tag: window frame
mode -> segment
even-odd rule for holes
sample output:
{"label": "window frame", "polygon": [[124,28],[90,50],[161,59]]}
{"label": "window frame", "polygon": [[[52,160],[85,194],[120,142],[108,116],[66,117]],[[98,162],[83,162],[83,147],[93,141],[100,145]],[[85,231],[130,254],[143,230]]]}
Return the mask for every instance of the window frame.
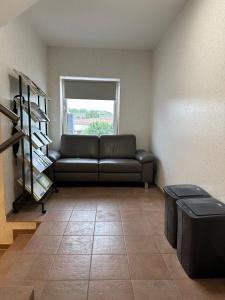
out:
{"label": "window frame", "polygon": [[[107,81],[112,82],[116,82],[116,99],[112,101],[114,101],[114,106],[113,127],[113,134],[115,135],[119,134],[119,130],[120,110],[120,79],[116,78],[108,78],[88,77],[84,77],[64,76],[60,76],[60,103],[61,117],[62,123],[61,121],[62,127],[61,126],[63,135],[64,134],[68,134],[67,129],[67,98],[64,97],[65,86],[64,84],[65,80],[75,80],[94,81],[98,81],[103,82]],[[95,101],[94,98],[93,101]]]}

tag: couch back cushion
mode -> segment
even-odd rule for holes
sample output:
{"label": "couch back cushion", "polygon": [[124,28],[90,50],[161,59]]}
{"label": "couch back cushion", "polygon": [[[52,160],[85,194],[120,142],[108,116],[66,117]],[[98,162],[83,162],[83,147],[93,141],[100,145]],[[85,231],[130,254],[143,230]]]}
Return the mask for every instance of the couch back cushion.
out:
{"label": "couch back cushion", "polygon": [[61,155],[64,158],[98,158],[99,154],[99,138],[98,136],[78,135],[62,135],[61,140],[61,145],[60,149]]}
{"label": "couch back cushion", "polygon": [[100,136],[100,158],[135,158],[136,152],[136,137],[133,135],[111,135],[113,136],[107,135],[104,135]]}

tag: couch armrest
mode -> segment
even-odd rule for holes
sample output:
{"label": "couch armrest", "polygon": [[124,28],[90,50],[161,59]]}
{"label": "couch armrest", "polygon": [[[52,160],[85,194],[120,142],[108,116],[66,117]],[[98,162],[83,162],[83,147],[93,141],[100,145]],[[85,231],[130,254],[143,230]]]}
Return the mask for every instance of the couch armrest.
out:
{"label": "couch armrest", "polygon": [[53,162],[58,161],[56,160],[60,159],[61,155],[59,151],[53,150],[49,150],[49,154],[48,155],[49,159]]}
{"label": "couch armrest", "polygon": [[154,155],[150,152],[148,152],[144,150],[137,150],[136,154],[136,158],[139,162],[144,163],[150,162],[154,161]]}

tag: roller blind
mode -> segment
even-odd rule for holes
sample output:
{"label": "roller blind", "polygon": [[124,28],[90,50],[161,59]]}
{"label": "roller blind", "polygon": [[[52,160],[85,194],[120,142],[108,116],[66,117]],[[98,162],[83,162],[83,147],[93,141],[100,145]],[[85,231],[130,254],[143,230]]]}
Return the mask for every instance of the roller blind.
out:
{"label": "roller blind", "polygon": [[64,92],[65,98],[70,99],[85,99],[104,100],[115,100],[116,98],[116,82],[112,81],[99,81],[79,80],[65,80],[64,83],[64,88],[65,88]]}

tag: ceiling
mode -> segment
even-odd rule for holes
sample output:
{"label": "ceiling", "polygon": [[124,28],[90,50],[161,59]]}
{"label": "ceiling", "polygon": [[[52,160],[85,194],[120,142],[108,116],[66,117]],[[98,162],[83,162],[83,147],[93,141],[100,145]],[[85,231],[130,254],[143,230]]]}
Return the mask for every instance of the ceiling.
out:
{"label": "ceiling", "polygon": [[1,0],[0,6],[1,4],[0,17],[0,27],[5,25],[6,24],[15,17],[20,14],[24,11],[30,6],[34,4],[38,0],[19,0],[21,1],[15,0]]}
{"label": "ceiling", "polygon": [[40,0],[25,13],[36,30],[47,44],[51,46],[78,47],[100,48],[123,49],[152,49],[155,45],[186,1],[187,0]]}

